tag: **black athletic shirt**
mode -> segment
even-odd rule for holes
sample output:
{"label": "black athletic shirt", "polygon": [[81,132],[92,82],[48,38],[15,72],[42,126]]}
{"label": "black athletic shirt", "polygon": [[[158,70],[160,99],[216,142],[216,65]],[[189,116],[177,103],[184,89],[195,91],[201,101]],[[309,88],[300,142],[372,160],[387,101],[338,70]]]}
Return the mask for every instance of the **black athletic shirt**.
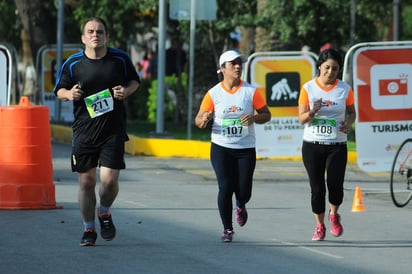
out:
{"label": "black athletic shirt", "polygon": [[91,95],[106,89],[110,89],[113,97],[113,92],[111,88],[117,85],[126,86],[127,83],[132,80],[140,81],[139,77],[128,54],[121,50],[109,48],[107,53],[102,59],[89,59],[83,51],[73,54],[64,62],[57,78],[53,93],[57,96],[57,91],[62,88],[70,89],[76,84],[80,84],[81,88],[84,92],[81,99],[77,101],[73,101],[73,107],[74,121],[72,126],[73,130],[73,142],[88,144],[96,144],[113,135],[118,135],[126,141],[128,140],[126,129],[126,115],[124,101],[114,99],[114,110],[95,118],[91,118],[87,110],[84,98]]}

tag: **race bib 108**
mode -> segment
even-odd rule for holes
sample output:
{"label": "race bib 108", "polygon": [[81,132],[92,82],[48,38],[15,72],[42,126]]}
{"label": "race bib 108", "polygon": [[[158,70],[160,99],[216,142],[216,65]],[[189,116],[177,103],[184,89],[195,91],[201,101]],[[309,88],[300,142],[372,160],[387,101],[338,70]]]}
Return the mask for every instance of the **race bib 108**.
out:
{"label": "race bib 108", "polygon": [[335,119],[321,118],[315,118],[312,120],[311,127],[311,132],[314,139],[335,139],[337,136],[337,123]]}

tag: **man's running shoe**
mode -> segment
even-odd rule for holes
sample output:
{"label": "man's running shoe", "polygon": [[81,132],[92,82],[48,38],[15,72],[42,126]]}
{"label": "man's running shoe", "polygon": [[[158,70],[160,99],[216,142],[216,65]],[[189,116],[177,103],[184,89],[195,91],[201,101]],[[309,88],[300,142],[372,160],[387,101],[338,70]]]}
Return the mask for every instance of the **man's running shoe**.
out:
{"label": "man's running shoe", "polygon": [[245,225],[247,221],[248,217],[248,214],[245,206],[242,208],[237,208],[236,211],[236,218],[237,222],[241,227]]}
{"label": "man's running shoe", "polygon": [[234,235],[234,231],[230,229],[225,229],[223,232],[222,236],[221,237],[222,242],[232,242]]}
{"label": "man's running shoe", "polygon": [[86,229],[88,230],[84,231],[80,244],[80,246],[94,246],[96,241],[97,235],[97,233],[92,229]]}
{"label": "man's running shoe", "polygon": [[325,237],[326,232],[326,228],[324,224],[317,224],[317,226],[315,228],[314,235],[313,233],[312,241],[323,241]]}
{"label": "man's running shoe", "polygon": [[98,211],[98,217],[101,227],[101,236],[104,240],[109,241],[113,240],[115,237],[116,233],[116,229],[113,223],[110,211],[109,213],[104,215],[100,215]]}
{"label": "man's running shoe", "polygon": [[334,215],[329,215],[329,220],[331,224],[331,228],[330,231],[333,236],[338,237],[343,234],[343,228],[340,221],[341,218],[339,214],[332,214]]}

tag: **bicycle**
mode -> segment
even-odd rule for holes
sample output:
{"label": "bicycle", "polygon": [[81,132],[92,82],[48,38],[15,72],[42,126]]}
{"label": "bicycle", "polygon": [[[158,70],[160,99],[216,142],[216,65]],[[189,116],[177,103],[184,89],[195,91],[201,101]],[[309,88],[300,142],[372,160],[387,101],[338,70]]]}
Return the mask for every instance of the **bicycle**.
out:
{"label": "bicycle", "polygon": [[403,207],[407,205],[412,198],[412,139],[406,139],[400,146],[397,151],[395,155],[391,170],[390,184],[390,188],[391,196],[393,203],[398,207]]}

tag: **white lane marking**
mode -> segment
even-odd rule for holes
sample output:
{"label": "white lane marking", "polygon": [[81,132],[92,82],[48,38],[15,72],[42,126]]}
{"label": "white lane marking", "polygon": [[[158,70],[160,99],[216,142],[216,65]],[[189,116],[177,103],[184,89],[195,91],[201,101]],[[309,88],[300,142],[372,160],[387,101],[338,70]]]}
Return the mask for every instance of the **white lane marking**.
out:
{"label": "white lane marking", "polygon": [[290,245],[291,246],[295,246],[302,249],[315,253],[328,257],[334,258],[337,259],[342,259],[345,257],[340,256],[325,252],[320,251],[316,249],[308,247],[293,243],[279,240],[280,239],[271,239],[274,241],[278,242],[282,244]]}
{"label": "white lane marking", "polygon": [[147,205],[142,203],[130,200],[126,200],[122,202],[124,202],[130,204],[136,205],[142,207],[148,207]]}

